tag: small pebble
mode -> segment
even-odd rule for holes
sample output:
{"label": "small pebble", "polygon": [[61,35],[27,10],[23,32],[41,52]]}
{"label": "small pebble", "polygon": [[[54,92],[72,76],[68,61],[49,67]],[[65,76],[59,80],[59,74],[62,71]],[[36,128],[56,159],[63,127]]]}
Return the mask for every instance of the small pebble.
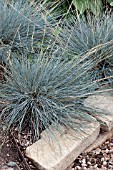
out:
{"label": "small pebble", "polygon": [[97,168],[98,165],[96,164],[95,163],[94,168]]}
{"label": "small pebble", "polygon": [[105,144],[109,144],[109,141],[106,141]]}
{"label": "small pebble", "polygon": [[3,125],[2,129],[3,127],[3,131],[5,131],[7,128],[7,126]]}
{"label": "small pebble", "polygon": [[103,163],[104,166],[108,164],[107,163],[105,160]]}
{"label": "small pebble", "polygon": [[110,158],[107,156],[105,156],[105,160],[108,161]]}
{"label": "small pebble", "polygon": [[102,163],[105,159],[104,156],[103,158],[101,158]]}
{"label": "small pebble", "polygon": [[77,170],[80,170],[82,168],[80,166],[76,166]]}
{"label": "small pebble", "polygon": [[25,144],[25,146],[28,146],[29,145],[29,141],[28,140]]}
{"label": "small pebble", "polygon": [[81,167],[86,167],[88,165],[84,163],[80,164],[83,166]]}
{"label": "small pebble", "polygon": [[101,148],[100,150],[99,148],[95,150],[95,153],[98,154],[101,152]]}
{"label": "small pebble", "polygon": [[113,143],[110,143],[110,146],[113,147]]}
{"label": "small pebble", "polygon": [[30,161],[27,163],[32,164]]}
{"label": "small pebble", "polygon": [[86,164],[86,159],[83,159],[82,162],[84,164]]}
{"label": "small pebble", "polygon": [[108,154],[109,153],[112,154],[113,152],[113,150],[109,150]]}
{"label": "small pebble", "polygon": [[[32,165],[28,165],[33,169],[36,168]],[[72,169],[73,169],[73,168],[72,167]]]}
{"label": "small pebble", "polygon": [[16,162],[15,162],[12,161],[6,164],[10,167],[15,167],[16,166]]}
{"label": "small pebble", "polygon": [[113,159],[112,157],[109,161],[109,164],[112,165],[113,165]]}
{"label": "small pebble", "polygon": [[106,153],[109,153],[109,151],[110,150],[106,149]]}
{"label": "small pebble", "polygon": [[88,165],[91,165],[91,162],[87,162]]}
{"label": "small pebble", "polygon": [[91,160],[91,164],[92,162],[94,164],[96,161],[93,157]]}

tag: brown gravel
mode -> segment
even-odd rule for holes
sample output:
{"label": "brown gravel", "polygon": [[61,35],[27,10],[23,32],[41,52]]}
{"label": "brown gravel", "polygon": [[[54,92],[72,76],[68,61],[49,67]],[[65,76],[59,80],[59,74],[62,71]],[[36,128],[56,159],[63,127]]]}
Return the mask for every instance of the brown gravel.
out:
{"label": "brown gravel", "polygon": [[113,136],[112,138],[108,140],[98,148],[88,153],[82,153],[74,162],[74,164],[72,168],[70,169],[73,170],[87,170],[85,169],[90,170],[113,170]]}

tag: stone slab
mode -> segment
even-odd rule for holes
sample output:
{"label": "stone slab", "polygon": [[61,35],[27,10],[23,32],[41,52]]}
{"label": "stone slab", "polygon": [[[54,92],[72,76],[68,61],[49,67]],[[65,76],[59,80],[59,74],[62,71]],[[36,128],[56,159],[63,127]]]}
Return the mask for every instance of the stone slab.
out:
{"label": "stone slab", "polygon": [[50,138],[49,142],[47,141],[46,140],[42,134],[42,138],[26,149],[26,156],[32,160],[35,165],[40,170],[64,170],[72,164],[73,162],[79,155],[81,153],[89,146],[93,143],[99,134],[100,129],[100,125],[97,121],[93,121],[95,122],[90,123],[90,128],[88,128],[85,130],[85,134],[83,131],[77,131],[70,129],[68,129],[68,130],[63,127],[64,131],[62,134],[57,133],[53,131],[54,134],[56,134],[56,139],[54,140]]}
{"label": "stone slab", "polygon": [[90,114],[96,118],[100,123],[101,125],[101,129],[104,131],[110,131],[113,127],[113,96],[102,94],[100,95],[94,95],[90,96],[84,100],[84,106],[88,108],[89,110],[89,114]]}
{"label": "stone slab", "polygon": [[108,89],[110,90],[102,91],[101,93],[102,95],[107,96],[112,96],[113,98],[113,89],[110,89],[108,85]]}
{"label": "stone slab", "polygon": [[84,152],[88,152],[92,151],[92,150],[97,148],[103,144],[106,140],[110,139],[113,135],[113,128],[111,131],[107,132],[100,133],[96,140],[87,148],[86,149]]}

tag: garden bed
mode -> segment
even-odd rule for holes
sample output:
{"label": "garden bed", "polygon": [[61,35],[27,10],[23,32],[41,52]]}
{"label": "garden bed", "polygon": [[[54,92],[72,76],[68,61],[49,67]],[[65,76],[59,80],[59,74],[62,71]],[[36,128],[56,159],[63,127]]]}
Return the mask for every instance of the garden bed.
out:
{"label": "garden bed", "polygon": [[[101,132],[97,139],[96,139],[94,143],[85,150],[77,157],[77,155],[76,154],[74,155],[76,159],[75,160],[66,170],[82,170],[87,169],[91,170],[95,169],[109,169],[107,170],[113,169],[113,137],[112,116],[111,114],[111,119],[108,118],[110,117],[108,114],[107,120],[102,118],[102,120],[106,120],[104,121],[108,123],[100,128],[104,127],[103,131],[104,130],[107,129],[107,132]],[[1,158],[2,156],[1,163],[2,167],[7,167],[8,169],[8,166],[6,166],[8,162],[12,161],[16,162],[17,166],[18,167],[13,167],[12,170],[26,169],[27,170],[38,169],[36,165],[35,167],[36,163],[32,163],[32,161],[27,158],[25,154],[25,151],[28,146],[32,146],[32,135],[27,132],[20,134],[22,135],[16,136],[16,130],[14,135],[10,135],[10,139],[7,135],[1,136],[1,142],[3,146],[1,144]],[[103,95],[103,99],[110,102],[108,102],[109,106],[107,108],[105,104],[106,110],[110,110],[111,106],[112,107],[112,103],[110,103],[111,99],[112,95],[108,93],[104,93]],[[85,143],[81,144],[76,151],[75,149],[75,153],[79,151],[79,148]],[[48,147],[45,151],[44,155],[49,154],[51,153],[47,153],[48,149]],[[102,109],[98,107],[101,106],[101,100],[99,105],[95,109],[99,108],[100,110]],[[110,101],[106,99],[106,98],[110,98]],[[97,94],[97,99],[98,97],[102,98],[98,95]],[[90,96],[89,99],[85,100],[89,102]],[[105,128],[106,125],[106,127],[108,126],[110,128]],[[102,104],[102,108],[104,109],[104,107]],[[97,101],[99,100],[95,100],[95,102]],[[45,134],[41,136],[43,136],[46,134],[42,133]],[[4,141],[2,140],[7,139]],[[60,170],[59,168],[56,169]],[[109,123],[110,120],[111,123]],[[66,159],[66,160],[70,161],[67,159]],[[112,113],[112,108],[111,110]]]}
{"label": "garden bed", "polygon": [[[51,0],[45,3],[45,1],[35,2],[19,0],[13,1],[2,0],[0,4],[0,20],[2,21],[0,27],[1,32],[0,35],[0,122],[1,120],[0,128],[1,132],[0,137],[0,170],[60,170],[113,169],[113,117],[113,89],[106,87],[109,84],[113,88],[113,16],[109,6],[113,4],[103,2],[103,4],[90,3],[84,4],[85,0],[82,4],[72,2],[67,12],[61,16],[60,10],[67,4],[58,5],[59,10],[53,5]],[[104,91],[110,91],[110,95],[107,93],[101,93],[100,87],[105,87]],[[100,8],[106,6],[106,11]],[[81,6],[85,9],[81,12]],[[98,5],[99,9],[95,10]]]}

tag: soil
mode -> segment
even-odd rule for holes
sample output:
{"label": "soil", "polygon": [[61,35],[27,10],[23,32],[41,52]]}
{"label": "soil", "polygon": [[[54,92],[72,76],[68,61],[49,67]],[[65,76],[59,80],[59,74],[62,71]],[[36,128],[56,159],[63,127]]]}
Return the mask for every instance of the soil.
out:
{"label": "soil", "polygon": [[[15,137],[10,134],[11,135],[7,134],[3,134],[3,132],[1,136],[0,134],[0,170],[37,170],[34,166],[25,156],[24,151],[26,148],[30,143],[27,139],[25,141],[24,136],[23,134],[22,139],[19,139],[19,136],[17,140],[17,135],[15,135]],[[8,162],[9,163],[12,162],[16,164],[13,168],[13,166],[8,166]]]}
{"label": "soil", "polygon": [[[7,166],[6,166],[8,162],[13,161],[20,165],[18,159],[19,161],[18,153],[14,145],[8,137],[5,138],[5,136],[3,137],[1,137],[0,146],[1,147],[0,150],[0,169],[4,170],[8,168]],[[17,166],[16,168],[15,166],[14,170],[18,170]]]}

